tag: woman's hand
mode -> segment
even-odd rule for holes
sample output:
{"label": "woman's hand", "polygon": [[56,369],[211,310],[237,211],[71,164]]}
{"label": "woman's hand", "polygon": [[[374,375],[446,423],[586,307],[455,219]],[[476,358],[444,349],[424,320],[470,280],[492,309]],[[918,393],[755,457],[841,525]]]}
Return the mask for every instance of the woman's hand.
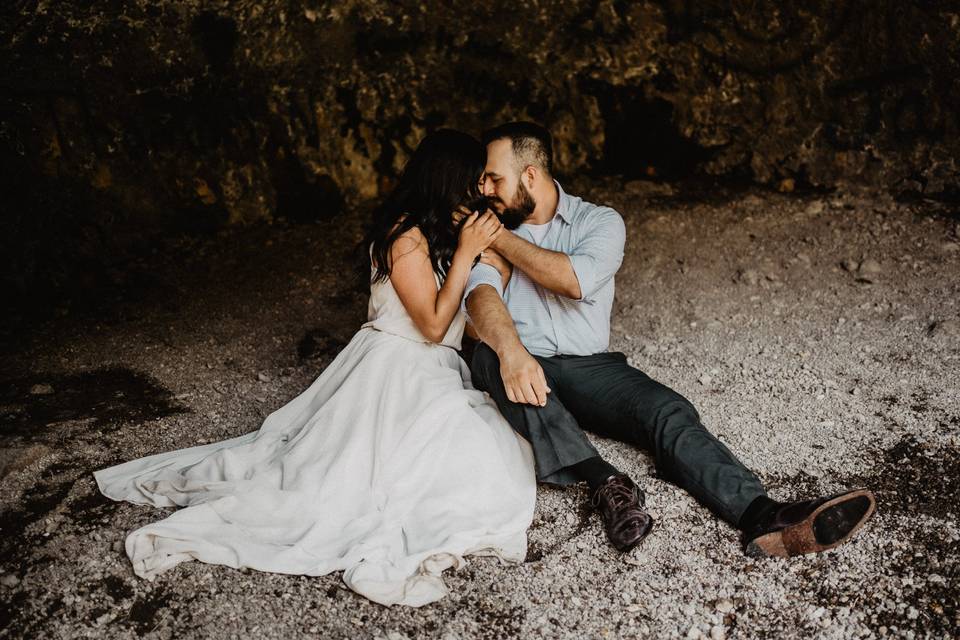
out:
{"label": "woman's hand", "polygon": [[472,213],[470,209],[465,205],[461,205],[452,213],[452,217],[454,224],[459,224],[463,219],[468,217]]}
{"label": "woman's hand", "polygon": [[503,230],[503,226],[495,214],[489,211],[481,215],[477,212],[470,213],[463,222],[461,226],[458,245],[458,251],[462,251],[472,260],[493,243]]}
{"label": "woman's hand", "polygon": [[494,267],[502,275],[509,276],[512,271],[512,265],[500,254],[494,249],[488,248],[483,251],[480,257],[480,262]]}
{"label": "woman's hand", "polygon": [[487,248],[481,253],[480,262],[494,267],[499,272],[504,288],[506,288],[512,274],[513,265],[493,248]]}

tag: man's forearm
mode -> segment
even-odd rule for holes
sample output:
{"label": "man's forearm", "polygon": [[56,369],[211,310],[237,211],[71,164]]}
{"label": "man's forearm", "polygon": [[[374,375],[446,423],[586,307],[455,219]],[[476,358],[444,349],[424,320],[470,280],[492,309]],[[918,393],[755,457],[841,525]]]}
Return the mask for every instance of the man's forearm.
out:
{"label": "man's forearm", "polygon": [[480,285],[469,294],[466,304],[467,310],[479,338],[498,354],[502,354],[512,349],[522,348],[522,344],[508,310],[496,290],[491,285]]}
{"label": "man's forearm", "polygon": [[581,299],[581,291],[579,282],[569,257],[563,253],[541,248],[511,233],[503,233],[494,244],[496,250],[537,284],[560,295],[576,300]]}
{"label": "man's forearm", "polygon": [[466,302],[468,312],[480,337],[498,356],[500,363],[500,375],[507,398],[510,402],[545,407],[550,390],[540,363],[528,353],[520,340],[512,319],[504,303],[494,286],[486,284],[476,287],[469,295]]}

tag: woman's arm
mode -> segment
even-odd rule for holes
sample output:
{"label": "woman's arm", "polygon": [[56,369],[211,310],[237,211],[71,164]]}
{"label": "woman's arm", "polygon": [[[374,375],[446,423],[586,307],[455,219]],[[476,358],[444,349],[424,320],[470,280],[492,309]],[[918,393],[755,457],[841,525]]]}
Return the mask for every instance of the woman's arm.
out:
{"label": "woman's arm", "polygon": [[420,332],[430,341],[438,343],[442,341],[459,308],[469,273],[475,259],[502,231],[502,227],[492,213],[481,217],[474,215],[464,223],[459,244],[454,255],[442,286],[438,291],[426,240],[418,228],[412,228],[399,237],[391,247],[391,281],[404,306]]}

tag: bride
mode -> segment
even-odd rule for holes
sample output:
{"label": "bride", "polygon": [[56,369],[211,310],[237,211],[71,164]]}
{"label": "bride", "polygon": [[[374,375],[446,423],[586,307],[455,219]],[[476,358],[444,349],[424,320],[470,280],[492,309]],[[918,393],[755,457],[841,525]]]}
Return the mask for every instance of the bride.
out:
{"label": "bride", "polygon": [[372,270],[368,319],[340,354],[305,391],[269,415],[257,431],[225,441],[153,455],[97,471],[94,475],[102,493],[110,498],[161,507],[181,506],[167,518],[129,533],[125,547],[136,574],[149,579],[187,559],[281,573],[321,576],[340,569],[349,588],[381,604],[425,605],[447,594],[440,572],[463,565],[465,555],[494,555],[505,561],[522,562],[536,495],[533,461],[528,444],[515,434],[487,395],[471,387],[468,369],[458,354],[465,321],[459,305],[472,263],[503,229],[493,214],[457,214],[460,205],[477,195],[485,156],[480,143],[467,134],[443,129],[427,136],[412,156],[395,191],[378,210],[368,237]]}

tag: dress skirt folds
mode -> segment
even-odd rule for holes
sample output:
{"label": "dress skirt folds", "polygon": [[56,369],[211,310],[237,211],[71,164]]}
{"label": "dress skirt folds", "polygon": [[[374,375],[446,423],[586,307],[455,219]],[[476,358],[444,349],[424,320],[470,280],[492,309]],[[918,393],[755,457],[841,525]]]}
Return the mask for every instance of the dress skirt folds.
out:
{"label": "dress skirt folds", "polygon": [[469,371],[457,352],[464,320],[459,315],[442,344],[430,344],[417,332],[388,280],[371,287],[370,320],[308,389],[268,416],[259,430],[228,440],[149,456],[95,472],[100,491],[109,498],[163,507],[182,507],[162,520],[129,533],[125,548],[137,575],[150,579],[183,561],[192,560],[272,572],[318,576],[342,569],[348,587],[378,603],[418,606],[443,598],[447,591],[440,574],[446,568],[462,566],[466,555],[493,555],[509,562],[522,562],[526,551],[526,531],[531,522],[535,497],[534,465],[529,445],[512,430],[488,395],[471,387]]}

